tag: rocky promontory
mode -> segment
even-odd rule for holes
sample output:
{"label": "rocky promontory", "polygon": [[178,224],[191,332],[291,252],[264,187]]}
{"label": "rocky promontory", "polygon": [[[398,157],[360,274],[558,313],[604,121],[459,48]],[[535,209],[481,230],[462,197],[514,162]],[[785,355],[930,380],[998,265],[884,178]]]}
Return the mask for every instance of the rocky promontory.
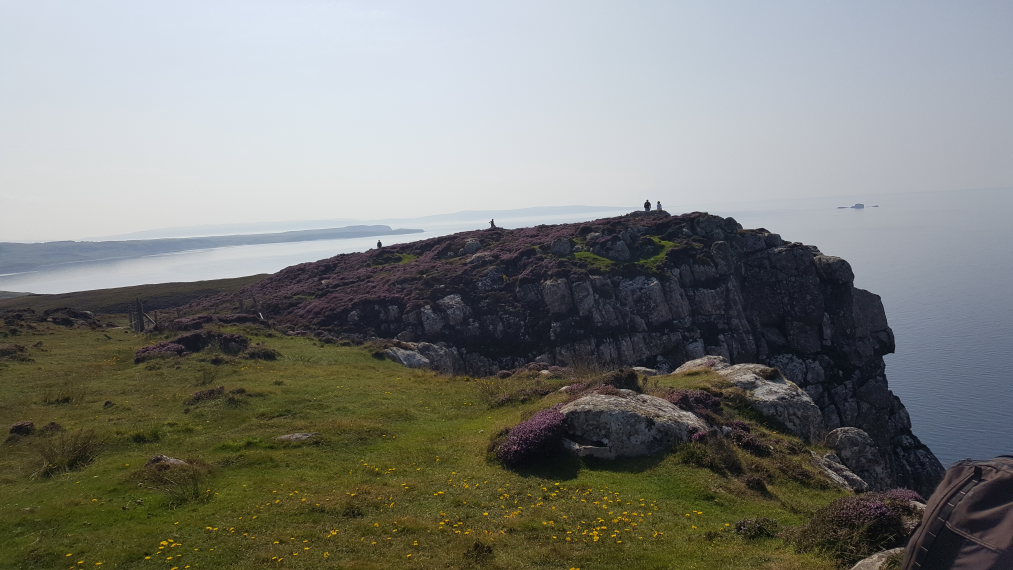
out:
{"label": "rocky promontory", "polygon": [[[879,296],[853,286],[853,272],[846,260],[822,254],[816,247],[788,241],[764,229],[743,229],[735,220],[701,213],[670,216],[664,212],[638,213],[581,223],[524,228],[478,230],[336,257],[290,267],[233,295],[216,297],[193,309],[234,310],[240,299],[255,299],[263,316],[286,330],[394,339],[405,358],[452,373],[486,375],[535,361],[554,365],[599,367],[646,366],[667,372],[690,360],[717,354],[731,363],[760,363],[777,369],[806,392],[819,408],[827,429],[856,428],[869,436],[865,453],[879,454],[883,483],[929,493],[942,475],[942,465],[912,432],[906,408],[888,388],[883,357],[894,350],[894,339]],[[838,437],[837,441],[860,441],[854,437]]]}

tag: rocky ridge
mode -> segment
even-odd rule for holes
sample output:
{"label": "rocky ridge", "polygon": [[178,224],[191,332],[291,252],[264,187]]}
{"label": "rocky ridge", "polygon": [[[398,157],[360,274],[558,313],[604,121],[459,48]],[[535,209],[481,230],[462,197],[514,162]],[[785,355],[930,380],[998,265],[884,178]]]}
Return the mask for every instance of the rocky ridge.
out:
{"label": "rocky ridge", "polygon": [[854,274],[846,260],[822,254],[816,247],[788,241],[764,229],[743,229],[735,220],[697,212],[673,217],[663,212],[639,213],[582,223],[525,228],[480,230],[335,257],[290,267],[232,296],[219,296],[193,309],[233,309],[237,298],[256,297],[265,316],[283,328],[399,340],[403,357],[450,373],[489,374],[535,361],[558,365],[601,366],[641,365],[667,371],[687,361],[713,353],[733,363],[757,363],[776,368],[806,391],[820,410],[827,430],[855,426],[872,439],[890,484],[930,492],[944,471],[936,458],[911,431],[910,420],[901,402],[888,388],[883,357],[894,350],[894,340],[879,296],[853,286]]}

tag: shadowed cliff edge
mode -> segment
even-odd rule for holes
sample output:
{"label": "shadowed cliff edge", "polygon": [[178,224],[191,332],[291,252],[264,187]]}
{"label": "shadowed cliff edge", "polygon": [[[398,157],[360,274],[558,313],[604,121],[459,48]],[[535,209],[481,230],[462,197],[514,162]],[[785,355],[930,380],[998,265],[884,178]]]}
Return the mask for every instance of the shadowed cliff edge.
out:
{"label": "shadowed cliff edge", "polygon": [[757,362],[775,366],[807,392],[819,406],[829,429],[846,426],[861,428],[872,436],[892,484],[930,493],[944,470],[934,455],[911,431],[910,419],[902,403],[888,388],[883,356],[894,351],[894,339],[879,296],[853,286],[854,274],[846,260],[822,254],[816,247],[787,241],[764,229],[743,229],[735,220],[698,212],[673,217],[664,212],[636,213],[587,222],[516,229],[476,230],[293,266],[239,291],[196,302],[189,311],[233,310],[240,298],[257,297],[263,314],[281,329],[396,339],[404,349],[417,351],[431,366],[449,373],[489,374],[535,361],[561,365],[645,365],[664,371],[707,354],[723,356],[733,363]]}

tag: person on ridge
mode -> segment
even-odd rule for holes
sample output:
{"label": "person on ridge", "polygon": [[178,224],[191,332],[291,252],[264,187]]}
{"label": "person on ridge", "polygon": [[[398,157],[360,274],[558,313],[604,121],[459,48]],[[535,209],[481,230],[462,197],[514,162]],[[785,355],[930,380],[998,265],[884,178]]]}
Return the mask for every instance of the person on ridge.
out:
{"label": "person on ridge", "polygon": [[382,248],[382,244],[380,240],[378,240],[377,243],[377,249],[381,249]]}
{"label": "person on ridge", "polygon": [[651,209],[651,205],[650,200],[647,200],[644,202],[644,206],[645,212],[649,212]]}
{"label": "person on ridge", "polygon": [[494,219],[491,219],[490,222],[490,228],[488,229],[497,229],[496,225],[495,224]]}
{"label": "person on ridge", "polygon": [[658,211],[662,211],[662,205],[659,199],[656,204],[656,210]]}

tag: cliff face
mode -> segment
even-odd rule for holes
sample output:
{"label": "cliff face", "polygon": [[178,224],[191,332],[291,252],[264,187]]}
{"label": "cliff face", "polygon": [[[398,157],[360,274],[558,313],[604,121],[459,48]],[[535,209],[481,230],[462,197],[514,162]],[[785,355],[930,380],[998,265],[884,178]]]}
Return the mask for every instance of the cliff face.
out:
{"label": "cliff face", "polygon": [[775,366],[809,393],[822,411],[828,428],[856,426],[870,433],[895,484],[929,493],[944,471],[935,456],[911,433],[909,417],[899,399],[888,390],[883,357],[895,348],[879,296],[854,287],[851,267],[843,259],[822,255],[816,247],[787,242],[763,229],[744,230],[734,220],[698,213],[672,217],[660,212],[642,213],[584,223],[518,229],[474,231],[291,267],[248,288],[241,295],[256,298],[267,317],[291,328],[309,328],[440,344],[433,356],[441,368],[456,373],[488,374],[537,360],[554,364],[645,365],[665,370],[706,354],[722,355],[732,362],[760,362]]}

